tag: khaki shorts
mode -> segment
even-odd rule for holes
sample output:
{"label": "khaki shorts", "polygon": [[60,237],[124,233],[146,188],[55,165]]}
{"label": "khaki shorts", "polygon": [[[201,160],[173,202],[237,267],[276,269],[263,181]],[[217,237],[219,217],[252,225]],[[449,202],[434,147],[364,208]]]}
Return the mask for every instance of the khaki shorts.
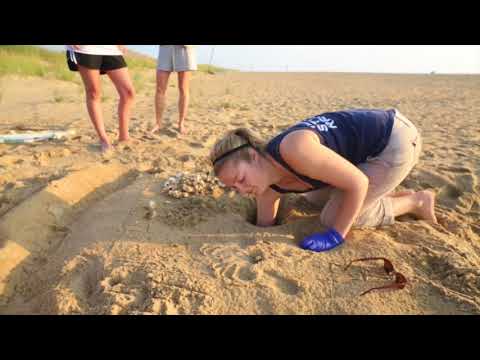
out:
{"label": "khaki shorts", "polygon": [[159,49],[157,66],[157,70],[167,71],[172,72],[195,71],[197,70],[196,52],[194,46],[190,45],[159,45]]}

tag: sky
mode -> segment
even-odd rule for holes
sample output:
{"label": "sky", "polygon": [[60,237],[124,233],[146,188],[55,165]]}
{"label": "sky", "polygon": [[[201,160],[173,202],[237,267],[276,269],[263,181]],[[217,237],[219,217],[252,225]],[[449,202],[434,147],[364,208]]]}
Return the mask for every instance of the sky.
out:
{"label": "sky", "polygon": [[[361,72],[384,73],[429,73],[433,71],[437,73],[466,74],[480,74],[480,45],[196,45],[197,50],[198,64],[208,64],[211,58],[213,65],[244,71],[308,71],[331,72]],[[156,58],[158,45],[126,45],[131,49]],[[59,46],[46,45],[50,47],[63,48]]]}

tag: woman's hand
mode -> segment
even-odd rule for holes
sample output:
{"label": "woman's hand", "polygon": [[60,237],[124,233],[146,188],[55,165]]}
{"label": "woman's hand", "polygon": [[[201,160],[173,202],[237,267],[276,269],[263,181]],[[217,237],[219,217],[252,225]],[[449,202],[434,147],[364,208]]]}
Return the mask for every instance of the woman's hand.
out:
{"label": "woman's hand", "polygon": [[71,47],[75,50],[80,50],[80,45],[68,45]]}
{"label": "woman's hand", "polygon": [[328,251],[337,247],[341,245],[344,241],[343,237],[334,229],[332,228],[327,231],[323,233],[316,233],[306,237],[304,239],[300,244],[301,249],[309,250],[317,252],[321,252]]}

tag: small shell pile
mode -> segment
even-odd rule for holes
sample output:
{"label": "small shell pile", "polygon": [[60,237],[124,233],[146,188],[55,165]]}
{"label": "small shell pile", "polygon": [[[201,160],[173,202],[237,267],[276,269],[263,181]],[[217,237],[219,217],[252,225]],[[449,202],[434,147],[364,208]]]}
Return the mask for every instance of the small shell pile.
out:
{"label": "small shell pile", "polygon": [[209,172],[204,172],[200,173],[177,173],[176,175],[169,178],[164,182],[162,191],[177,199],[182,198],[186,198],[197,195],[211,195],[225,187],[218,179]]}

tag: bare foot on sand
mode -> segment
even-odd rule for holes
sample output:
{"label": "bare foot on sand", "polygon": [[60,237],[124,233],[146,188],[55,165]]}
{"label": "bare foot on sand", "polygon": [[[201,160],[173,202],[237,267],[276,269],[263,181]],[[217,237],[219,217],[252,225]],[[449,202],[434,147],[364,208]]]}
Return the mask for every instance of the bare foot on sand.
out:
{"label": "bare foot on sand", "polygon": [[133,142],[131,138],[130,138],[126,140],[119,140],[117,144],[116,143],[116,148],[120,150],[131,149],[131,147],[133,144]]}
{"label": "bare foot on sand", "polygon": [[155,133],[161,129],[162,129],[162,125],[157,124],[150,130],[150,134],[154,134]]}
{"label": "bare foot on sand", "polygon": [[435,195],[433,192],[426,190],[422,191],[418,191],[415,195],[418,201],[418,205],[417,209],[413,211],[413,214],[417,216],[419,219],[424,220],[430,221],[436,224],[438,223],[434,210],[435,200]]}
{"label": "bare foot on sand", "polygon": [[179,130],[180,134],[185,135],[183,134],[187,134],[187,131],[185,125],[182,123],[180,123],[179,126]]}
{"label": "bare foot on sand", "polygon": [[101,141],[100,145],[101,149],[101,153],[104,154],[105,154],[112,151],[113,149],[112,145],[111,144],[107,142]]}

